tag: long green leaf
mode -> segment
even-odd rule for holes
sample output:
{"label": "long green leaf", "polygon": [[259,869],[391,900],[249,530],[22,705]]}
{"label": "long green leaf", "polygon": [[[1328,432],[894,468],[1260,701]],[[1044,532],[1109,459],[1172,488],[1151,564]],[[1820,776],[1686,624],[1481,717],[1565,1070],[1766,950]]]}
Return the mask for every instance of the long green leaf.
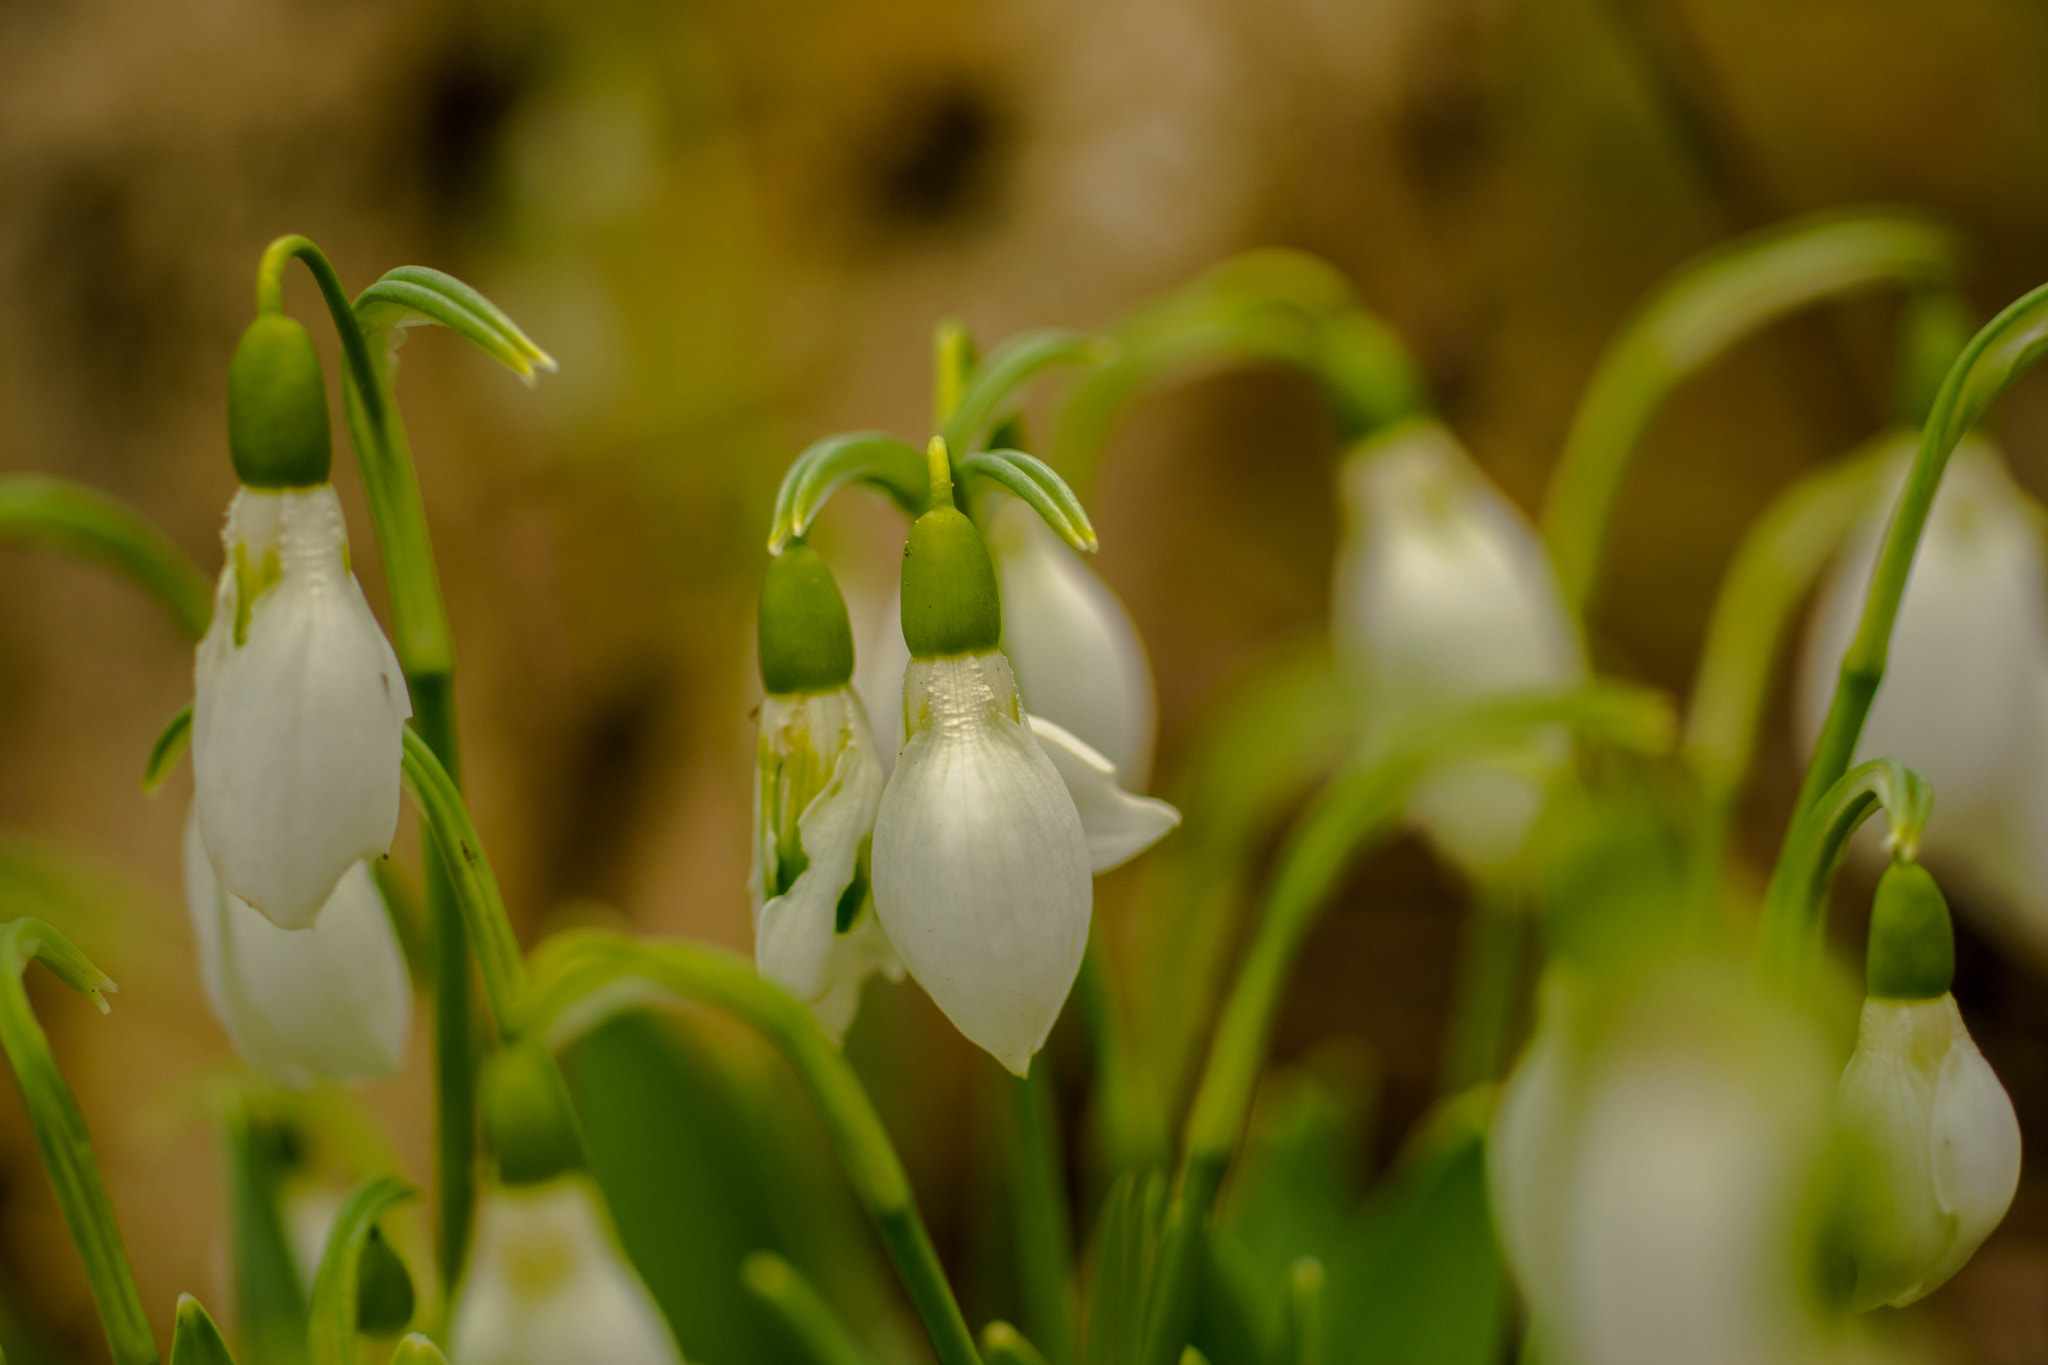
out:
{"label": "long green leaf", "polygon": [[871,1365],[870,1358],[814,1287],[788,1262],[771,1252],[761,1251],[748,1256],[741,1266],[741,1279],[749,1291],[781,1320],[813,1365]]}
{"label": "long green leaf", "polygon": [[17,541],[40,543],[90,559],[120,572],[165,610],[185,637],[195,642],[203,636],[211,616],[213,591],[208,577],[160,528],[126,505],[94,489],[60,478],[30,474],[0,475],[0,542]]}
{"label": "long green leaf", "polygon": [[355,1365],[357,1341],[361,1258],[379,1219],[392,1208],[420,1196],[418,1189],[394,1177],[379,1177],[357,1186],[344,1201],[328,1237],[312,1292],[309,1345],[311,1365]]}

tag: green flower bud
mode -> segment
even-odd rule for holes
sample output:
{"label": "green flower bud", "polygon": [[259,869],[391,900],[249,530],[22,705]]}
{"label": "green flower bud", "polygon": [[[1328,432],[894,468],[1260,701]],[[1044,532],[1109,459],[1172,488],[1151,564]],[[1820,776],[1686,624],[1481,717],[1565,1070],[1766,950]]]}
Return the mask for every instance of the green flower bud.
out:
{"label": "green flower bud", "polygon": [[761,594],[759,614],[759,664],[764,687],[770,695],[783,696],[830,691],[850,682],[854,665],[852,636],[843,597],[822,555],[801,541],[795,541],[770,559]]}
{"label": "green flower bud", "polygon": [[232,361],[229,379],[229,446],[237,476],[245,486],[261,489],[311,488],[330,482],[331,446],[326,390],[318,357],[307,329],[285,314],[265,313],[247,328]]}
{"label": "green flower bud", "polygon": [[905,546],[901,580],[901,620],[905,640],[913,659],[931,659],[989,653],[997,649],[1001,634],[1001,609],[995,569],[978,529],[953,504],[948,458],[943,442],[934,437],[929,453],[933,480],[931,508],[914,522]]}
{"label": "green flower bud", "polygon": [[380,1228],[372,1227],[358,1260],[357,1326],[360,1331],[369,1335],[383,1337],[395,1335],[411,1322],[415,1309],[415,1293],[411,1278],[403,1262],[385,1239]]}
{"label": "green flower bud", "polygon": [[1933,877],[1917,862],[1894,862],[1884,873],[1877,888],[1871,916],[1867,958],[1867,995],[1876,999],[1912,1001],[1939,998],[1949,991],[1954,973],[1954,942],[1948,907]]}
{"label": "green flower bud", "polygon": [[481,1116],[486,1145],[496,1158],[500,1182],[509,1186],[534,1184],[585,1166],[582,1144],[571,1101],[552,1057],[541,1045],[529,1042],[511,1045],[493,1057],[484,1072],[481,1085]]}

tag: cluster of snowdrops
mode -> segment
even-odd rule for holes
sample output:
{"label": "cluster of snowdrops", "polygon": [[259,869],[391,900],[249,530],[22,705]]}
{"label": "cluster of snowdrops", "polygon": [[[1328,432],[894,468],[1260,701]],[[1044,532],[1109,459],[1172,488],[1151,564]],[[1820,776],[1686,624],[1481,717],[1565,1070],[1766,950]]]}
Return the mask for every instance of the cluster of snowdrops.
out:
{"label": "cluster of snowdrops", "polygon": [[[1587,386],[1537,524],[1492,486],[1439,419],[1399,339],[1321,262],[1283,251],[1238,257],[1096,334],[1030,331],[981,354],[957,325],[939,328],[930,438],[861,432],[819,440],[791,465],[772,514],[761,594],[750,963],[701,944],[575,929],[522,952],[461,795],[450,637],[396,396],[397,342],[416,323],[450,328],[528,380],[554,363],[486,298],[436,270],[395,269],[353,299],[310,241],[280,238],[258,266],[258,309],[227,375],[234,492],[215,587],[138,514],[86,488],[28,474],[0,479],[0,533],[100,558],[147,590],[197,643],[194,697],[148,757],[152,789],[190,748],[185,888],[204,993],[247,1069],[216,1101],[234,1201],[227,1336],[195,1297],[179,1302],[172,1361],[680,1362],[690,1305],[656,1304],[620,1243],[596,1179],[556,1053],[611,1014],[693,1000],[736,1015],[787,1058],[942,1365],[1309,1365],[1359,1360],[1498,1361],[1512,1341],[1558,1365],[1890,1359],[1885,1317],[1952,1278],[2003,1218],[2020,1177],[2018,1122],[1952,997],[1954,936],[1936,874],[1966,885],[1991,937],[2023,956],[2048,947],[2048,540],[1979,420],[2048,345],[2048,289],[1974,327],[1942,226],[1890,211],[1827,214],[1738,241],[1681,268],[1630,319]],[[1152,797],[1153,680],[1130,615],[1085,560],[1097,541],[1080,497],[1122,414],[1151,387],[1233,363],[1298,369],[1323,393],[1343,451],[1331,485],[1344,517],[1328,639],[1280,654],[1212,712],[1169,802]],[[1898,426],[1791,482],[1736,549],[1685,706],[1590,668],[1585,623],[1627,462],[1666,394],[1745,337],[1792,311],[1871,289],[1898,293]],[[1439,1100],[1368,1194],[1346,1188],[1282,1112],[1304,1077],[1265,1058],[1293,962],[1361,856],[1414,830],[1471,890]],[[1010,1072],[1018,1317],[971,1330],[894,1149],[839,1045],[874,974],[912,978],[962,1034]],[[24,917],[1,928],[0,1029],[119,1365],[159,1359],[88,1137],[20,987],[30,959],[95,997],[112,986],[52,923]],[[303,1174],[342,1087],[400,1067],[414,995],[387,862],[405,790],[420,813],[437,1122],[431,1238],[406,1235],[395,1213],[422,1191],[372,1143],[350,1146],[345,1183],[309,1204]],[[1807,775],[1762,893],[1741,876],[1731,837],[1775,671],[1810,596],[1796,704]],[[308,331],[283,311],[280,277],[295,260],[312,269],[342,344],[341,402],[389,585],[388,636],[357,583],[332,470],[328,384]],[[832,497],[857,489],[893,501],[909,521],[896,599],[858,633],[813,530]],[[767,1248],[730,1272],[817,1365],[886,1358],[795,1265]],[[1826,947],[1830,882],[1852,856],[1879,869],[1861,970]],[[1065,1011],[1076,1016],[1089,1110],[1067,1137],[1041,1053]],[[1094,877],[1153,848],[1120,954],[1093,920]],[[1043,460],[1018,405],[1028,384],[1066,379]]]}

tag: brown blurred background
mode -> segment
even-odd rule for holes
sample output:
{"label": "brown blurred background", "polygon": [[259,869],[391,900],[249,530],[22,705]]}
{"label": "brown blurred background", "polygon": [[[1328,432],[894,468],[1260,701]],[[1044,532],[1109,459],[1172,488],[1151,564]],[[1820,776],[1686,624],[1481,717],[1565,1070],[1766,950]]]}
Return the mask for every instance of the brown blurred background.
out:
{"label": "brown blurred background", "polygon": [[[231,479],[224,448],[224,378],[263,243],[286,230],[318,239],[354,289],[402,262],[451,269],[503,304],[563,366],[531,393],[446,334],[414,333],[399,381],[455,627],[466,754],[478,822],[529,937],[570,897],[601,897],[642,927],[744,945],[752,610],[768,508],[782,465],[814,437],[845,428],[925,429],[931,324],[957,314],[985,344],[1032,324],[1095,325],[1239,248],[1282,243],[1327,255],[1416,347],[1446,418],[1515,498],[1532,507],[1597,351],[1649,284],[1696,249],[1794,211],[1876,199],[1927,204],[1957,222],[1976,250],[1970,289],[1987,311],[2048,276],[2048,9],[2031,0],[1008,0],[988,4],[411,0],[0,0],[0,466],[85,479],[143,507],[211,571]],[[37,997],[96,1134],[150,1310],[166,1325],[178,1291],[216,1282],[219,1180],[191,1078],[227,1052],[197,993],[176,874],[186,779],[152,802],[136,786],[148,744],[190,691],[190,651],[124,584],[42,553],[0,551],[0,830],[89,861],[120,891],[78,936],[125,987],[110,1019],[52,990]],[[1283,375],[1232,375],[1149,399],[1118,435],[1093,499],[1104,573],[1140,622],[1160,681],[1164,786],[1216,691],[1268,650],[1319,627],[1337,518],[1328,501],[1331,437],[1309,387]],[[1740,528],[1791,475],[1872,431],[1886,408],[1890,311],[1873,303],[1780,329],[1686,391],[1656,427],[1626,492],[1594,634],[1608,667],[1674,689],[1688,678],[1714,586]],[[1447,884],[1407,848],[1332,918],[1285,1035],[1354,1035],[1379,1054],[1391,1097],[1428,1093],[1456,930]],[[12,1086],[0,1090],[0,1300],[88,1360],[103,1349]],[[2033,1176],[2002,1233],[1932,1308],[1966,1360],[2048,1362],[2048,1184]],[[971,1065],[907,988],[869,1006],[945,1062],[898,1080],[888,1102],[944,1238],[958,1180],[940,1100]],[[2048,1018],[2038,978],[1964,944],[1986,1049],[2015,1094],[2029,1139],[2048,1141]],[[820,533],[853,597],[884,592],[901,527],[893,512],[846,497]],[[2024,384],[1999,419],[2021,481],[2048,491],[2048,387]],[[424,1171],[427,1054],[417,1045],[406,1076],[369,1094]],[[1779,718],[1755,803],[1754,849],[1768,849],[1794,774]],[[339,474],[371,600],[382,587],[352,470]],[[287,297],[321,337],[313,289],[295,273]]]}

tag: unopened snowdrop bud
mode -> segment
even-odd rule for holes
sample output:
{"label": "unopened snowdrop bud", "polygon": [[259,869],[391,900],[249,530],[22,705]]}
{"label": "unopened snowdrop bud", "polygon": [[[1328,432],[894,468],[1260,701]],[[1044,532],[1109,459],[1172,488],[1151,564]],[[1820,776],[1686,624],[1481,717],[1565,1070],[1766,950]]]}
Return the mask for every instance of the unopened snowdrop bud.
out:
{"label": "unopened snowdrop bud", "polygon": [[474,1247],[452,1311],[449,1358],[460,1365],[557,1365],[571,1361],[603,1362],[607,1365],[680,1365],[682,1357],[655,1302],[618,1247],[596,1187],[585,1174],[568,1174],[532,1186],[488,1189],[480,1203]]}
{"label": "unopened snowdrop bud", "polygon": [[1856,1273],[1850,1303],[1858,1310],[1908,1304],[1930,1293],[1955,1274],[2002,1219],[2016,1191],[2021,1159],[2021,1137],[2009,1097],[1969,1036],[1949,987],[1953,969],[1952,932],[1945,903],[1931,876],[1917,864],[1894,863],[1881,879],[1872,915],[1866,1000],[1857,1045],[1838,1087],[1838,1117],[1849,1146],[1857,1181],[1850,1193],[1846,1240]]}
{"label": "unopened snowdrop bud", "polygon": [[394,1075],[403,1061],[412,1004],[406,964],[383,900],[366,865],[357,862],[342,875],[313,924],[301,929],[282,929],[247,903],[221,888],[201,841],[197,812],[187,820],[184,847],[186,893],[205,995],[214,1014],[245,1061],[280,1083],[305,1088],[320,1080],[359,1081]]}
{"label": "unopened snowdrop bud", "polygon": [[1110,761],[1123,787],[1141,791],[1149,781],[1156,730],[1156,704],[1150,664],[1129,613],[1107,584],[1026,503],[1004,494],[984,504],[989,543],[1001,588],[1003,644],[1031,713],[1061,727]]}
{"label": "unopened snowdrop bud", "polygon": [[[1335,568],[1333,635],[1338,654],[1363,685],[1370,729],[1378,729],[1420,711],[1485,695],[1573,681],[1585,674],[1578,636],[1539,538],[1525,516],[1483,476],[1445,427],[1418,421],[1358,447],[1346,457],[1340,478],[1348,525]],[[1484,873],[1516,857],[1541,804],[1543,786],[1564,752],[1561,734],[1533,744],[1521,754],[1453,770],[1420,785],[1411,799],[1410,814],[1442,852],[1469,872]]]}
{"label": "unopened snowdrop bud", "polygon": [[933,507],[915,522],[905,548],[902,576],[902,630],[912,657],[903,685],[905,743],[882,798],[873,836],[874,901],[881,923],[909,970],[962,1033],[1021,1076],[1049,1033],[1075,978],[1086,943],[1092,904],[1091,857],[1076,803],[1027,722],[1009,664],[997,650],[1002,624],[994,568],[974,525],[953,506],[943,443],[933,443]]}
{"label": "unopened snowdrop bud", "polygon": [[761,675],[768,694],[760,709],[751,890],[754,909],[756,963],[761,973],[806,1001],[830,1037],[841,1039],[856,1011],[863,983],[877,969],[897,978],[903,971],[869,904],[869,846],[886,775],[862,705],[852,689],[853,651],[845,604],[822,556],[799,541],[771,559],[761,599],[759,638]]}
{"label": "unopened snowdrop bud", "polygon": [[242,487],[231,504],[223,537],[226,554],[211,622],[196,654],[192,754],[201,835],[222,885],[283,927],[309,925],[351,864],[387,853],[398,818],[402,729],[411,705],[397,660],[350,569],[343,511],[331,485],[306,488]]}

